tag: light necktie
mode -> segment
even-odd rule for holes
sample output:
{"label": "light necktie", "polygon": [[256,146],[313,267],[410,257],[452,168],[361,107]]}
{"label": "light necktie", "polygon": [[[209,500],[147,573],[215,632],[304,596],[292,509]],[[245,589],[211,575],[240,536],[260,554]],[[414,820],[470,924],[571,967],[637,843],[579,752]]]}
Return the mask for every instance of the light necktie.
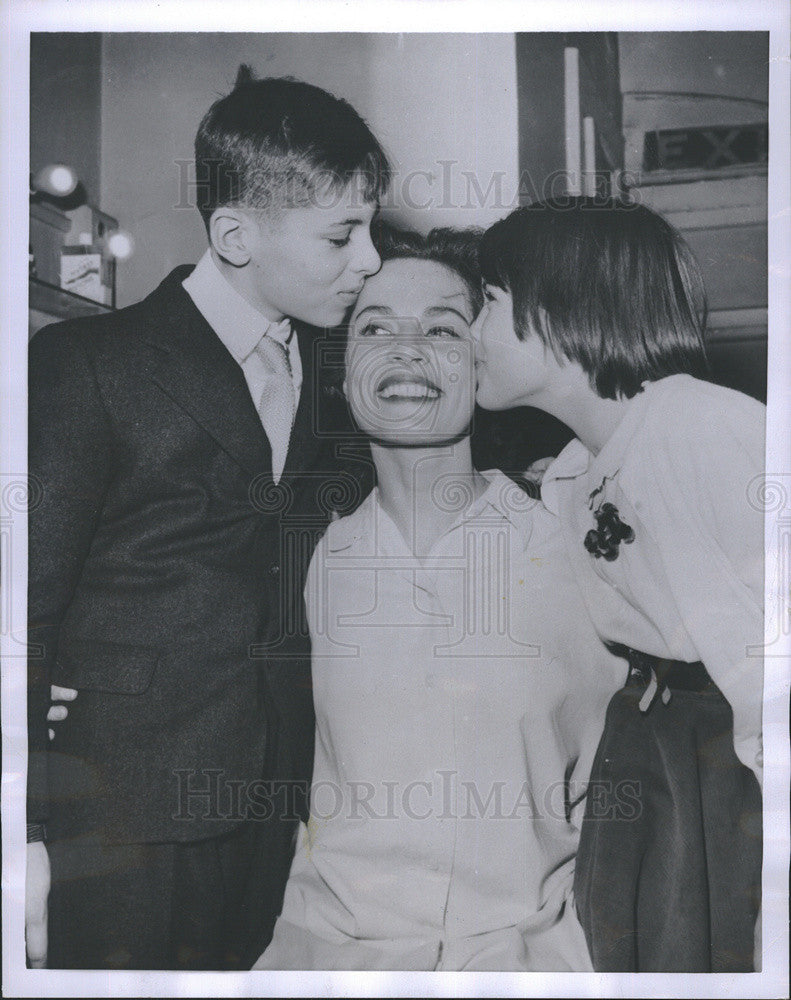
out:
{"label": "light necktie", "polygon": [[261,421],[270,443],[272,454],[272,470],[274,483],[279,483],[284,467],[296,409],[295,390],[286,342],[288,335],[287,320],[281,324],[263,336],[254,349],[255,353],[262,363],[265,373],[258,409]]}

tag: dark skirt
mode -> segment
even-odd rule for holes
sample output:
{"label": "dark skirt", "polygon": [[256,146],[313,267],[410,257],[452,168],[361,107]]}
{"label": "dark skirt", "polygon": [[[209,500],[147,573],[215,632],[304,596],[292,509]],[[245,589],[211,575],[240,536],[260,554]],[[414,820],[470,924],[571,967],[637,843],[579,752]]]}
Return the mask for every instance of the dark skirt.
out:
{"label": "dark skirt", "polygon": [[[596,972],[753,972],[754,926],[760,902],[762,847],[762,800],[757,778],[737,759],[733,747],[733,718],[730,706],[700,664],[672,664],[630,652],[630,679],[609,703],[604,731],[593,765],[576,866],[575,893],[578,914],[585,932]],[[644,668],[660,663],[667,688],[662,685],[647,712],[640,709],[650,679]]]}

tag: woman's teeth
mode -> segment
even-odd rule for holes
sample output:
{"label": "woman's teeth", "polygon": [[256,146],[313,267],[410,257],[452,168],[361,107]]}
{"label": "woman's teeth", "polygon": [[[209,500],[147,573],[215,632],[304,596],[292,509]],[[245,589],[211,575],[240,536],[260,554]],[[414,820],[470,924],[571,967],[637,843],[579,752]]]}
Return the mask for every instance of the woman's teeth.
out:
{"label": "woman's teeth", "polygon": [[395,383],[380,390],[378,394],[381,398],[386,399],[396,397],[437,399],[440,396],[438,390],[427,385],[408,382],[403,383]]}

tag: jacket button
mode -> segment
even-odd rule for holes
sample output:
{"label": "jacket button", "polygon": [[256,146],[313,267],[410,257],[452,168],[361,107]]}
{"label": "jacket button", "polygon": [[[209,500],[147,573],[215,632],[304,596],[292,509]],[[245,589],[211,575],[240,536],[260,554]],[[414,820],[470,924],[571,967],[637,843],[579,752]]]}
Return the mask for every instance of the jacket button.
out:
{"label": "jacket button", "polygon": [[275,563],[270,566],[270,574],[273,576],[277,576],[280,571],[280,565]]}

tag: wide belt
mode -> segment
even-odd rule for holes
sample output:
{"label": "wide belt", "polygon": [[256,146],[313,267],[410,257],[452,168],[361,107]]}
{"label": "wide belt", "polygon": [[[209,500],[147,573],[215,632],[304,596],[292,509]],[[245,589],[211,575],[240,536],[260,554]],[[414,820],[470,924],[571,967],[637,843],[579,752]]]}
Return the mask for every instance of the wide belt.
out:
{"label": "wide belt", "polygon": [[699,661],[689,662],[662,658],[625,646],[613,644],[609,647],[615,654],[626,658],[629,664],[629,673],[627,679],[627,686],[638,686],[646,685],[646,690],[640,701],[640,708],[643,713],[650,711],[658,695],[666,705],[670,700],[672,691],[702,692],[710,690],[717,690],[703,663]]}

